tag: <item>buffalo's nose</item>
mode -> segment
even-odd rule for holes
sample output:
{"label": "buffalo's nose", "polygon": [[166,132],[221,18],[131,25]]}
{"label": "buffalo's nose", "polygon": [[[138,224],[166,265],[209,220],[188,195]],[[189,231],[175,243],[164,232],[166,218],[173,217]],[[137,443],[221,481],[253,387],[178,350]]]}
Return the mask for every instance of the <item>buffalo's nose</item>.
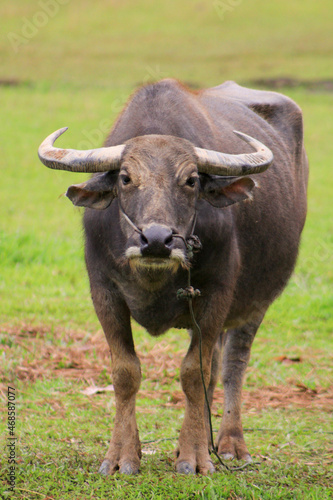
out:
{"label": "buffalo's nose", "polygon": [[141,242],[141,253],[143,257],[150,257],[165,258],[170,256],[172,248],[173,242],[173,234],[171,230],[163,226],[155,225],[151,226],[143,231],[140,236]]}

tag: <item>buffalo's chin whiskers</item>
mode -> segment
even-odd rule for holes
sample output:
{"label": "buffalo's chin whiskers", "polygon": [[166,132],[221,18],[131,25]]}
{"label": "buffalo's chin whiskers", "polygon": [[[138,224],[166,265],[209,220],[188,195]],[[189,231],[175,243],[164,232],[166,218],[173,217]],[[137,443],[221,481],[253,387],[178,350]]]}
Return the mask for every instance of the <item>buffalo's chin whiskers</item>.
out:
{"label": "buffalo's chin whiskers", "polygon": [[170,271],[173,273],[175,273],[179,267],[180,263],[179,260],[174,259],[170,258],[166,259],[158,259],[138,257],[130,257],[129,262],[130,266],[133,271],[139,270],[137,269],[143,270],[145,269],[153,271]]}
{"label": "buffalo's chin whiskers", "polygon": [[142,270],[146,269],[148,271],[171,271],[172,274],[176,273],[180,266],[185,269],[188,269],[188,263],[183,259],[173,258],[171,257],[166,259],[154,258],[132,257],[128,259],[128,261],[130,266],[133,271]]}
{"label": "buffalo's chin whiskers", "polygon": [[180,249],[172,249],[170,257],[166,258],[148,257],[143,257],[139,247],[131,247],[126,250],[124,259],[128,262],[131,268],[134,272],[139,269],[141,270],[145,269],[155,271],[171,271],[173,274],[177,272],[179,266],[187,270],[189,267],[189,263],[185,257],[184,252]]}

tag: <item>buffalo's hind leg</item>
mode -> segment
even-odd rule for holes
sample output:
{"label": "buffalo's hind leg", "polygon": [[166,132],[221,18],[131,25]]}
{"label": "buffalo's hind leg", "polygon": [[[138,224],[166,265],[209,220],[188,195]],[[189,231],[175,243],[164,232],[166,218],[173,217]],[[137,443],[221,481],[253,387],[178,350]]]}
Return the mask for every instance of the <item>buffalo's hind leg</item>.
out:
{"label": "buffalo's hind leg", "polygon": [[141,380],[140,362],[135,352],[130,323],[130,315],[127,306],[117,294],[101,287],[93,287],[92,296],[97,315],[102,326],[110,348],[112,367],[112,377],[115,394],[116,406],[116,412],[113,432],[109,448],[99,471],[103,475],[113,474],[117,471],[126,474],[137,474],[139,469],[141,454],[141,448],[135,414],[135,404],[136,394],[139,388]]}
{"label": "buffalo's hind leg", "polygon": [[[211,367],[210,379],[209,384],[207,388],[207,393],[209,404],[210,411],[212,406],[214,391],[220,374],[221,364],[221,360],[222,334],[220,334],[214,348],[212,356]],[[205,403],[205,415],[206,429],[209,446],[210,450],[213,446],[211,437],[210,418],[210,413],[208,410],[206,402]]]}
{"label": "buffalo's hind leg", "polygon": [[251,345],[262,320],[262,316],[259,320],[251,322],[241,327],[228,330],[224,333],[223,340],[222,379],[224,390],[224,412],[217,439],[217,446],[218,452],[225,459],[231,459],[236,458],[250,462],[251,458],[244,440],[241,419],[241,396],[243,380],[250,356]]}

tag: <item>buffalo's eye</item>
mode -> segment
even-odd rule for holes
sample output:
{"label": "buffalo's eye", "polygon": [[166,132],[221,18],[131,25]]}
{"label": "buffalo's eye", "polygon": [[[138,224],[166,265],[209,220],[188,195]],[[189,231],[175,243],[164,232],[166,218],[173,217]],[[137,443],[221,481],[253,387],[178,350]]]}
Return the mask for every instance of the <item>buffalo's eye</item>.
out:
{"label": "buffalo's eye", "polygon": [[131,179],[128,175],[124,174],[120,176],[122,184],[125,185],[126,185],[130,184],[131,180]]}
{"label": "buffalo's eye", "polygon": [[192,176],[188,178],[186,182],[186,185],[192,188],[194,188],[196,184],[197,180],[197,177]]}

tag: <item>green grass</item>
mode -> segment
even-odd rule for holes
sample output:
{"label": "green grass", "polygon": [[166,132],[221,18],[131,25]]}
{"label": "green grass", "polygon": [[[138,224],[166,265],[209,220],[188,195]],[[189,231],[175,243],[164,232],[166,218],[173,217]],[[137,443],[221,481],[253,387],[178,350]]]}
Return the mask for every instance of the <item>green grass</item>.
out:
{"label": "green grass", "polygon": [[[82,181],[86,176],[48,170],[37,160],[37,147],[46,135],[65,125],[70,129],[57,143],[72,148],[98,147],[135,86],[170,75],[199,86],[216,85],[229,78],[245,84],[261,78],[290,77],[302,80],[332,79],[331,1],[327,0],[286,2],[223,2],[205,1],[161,2],[149,0],[126,1],[68,2],[15,52],[9,33],[22,36],[26,20],[33,23],[42,8],[40,2],[19,0],[1,5],[0,81],[13,79],[18,85],[0,85],[1,191],[0,242],[0,387],[2,391],[0,433],[1,458],[0,497],[7,498],[6,387],[13,384],[17,391],[17,479],[14,499],[134,498],[332,499],[332,416],[329,408],[316,407],[316,400],[303,408],[287,402],[285,407],[247,408],[243,412],[247,443],[258,466],[235,473],[220,470],[211,477],[179,477],[174,473],[173,454],[184,411],[169,405],[170,395],[179,390],[179,370],[173,378],[165,377],[165,385],[149,377],[149,366],[144,367],[142,391],[156,391],[156,398],[138,398],[138,423],[145,452],[139,477],[99,477],[96,472],[106,450],[114,415],[114,398],[109,393],[86,397],[79,392],[91,382],[69,379],[58,374],[70,361],[64,353],[87,346],[89,339],[100,328],[92,308],[84,265],[81,213],[62,195],[70,184]],[[284,294],[271,307],[255,341],[245,387],[246,392],[273,386],[296,388],[297,384],[306,391],[328,391],[332,389],[333,276],[332,265],[333,231],[332,134],[333,93],[309,91],[302,85],[282,90],[300,105],[304,113],[306,145],[310,162],[309,211],[296,270]],[[22,375],[21,368],[46,364],[42,346],[62,354],[56,370],[29,382]],[[149,338],[144,330],[134,324],[134,334],[140,354],[148,353],[161,341]],[[187,332],[171,331],[164,337],[175,352],[188,348]],[[103,362],[95,382],[105,386],[110,383],[108,362]],[[85,351],[85,359],[98,362],[98,354],[93,348]],[[300,362],[285,364],[277,360],[282,357],[300,358]],[[218,427],[222,406],[217,406],[213,428]],[[221,5],[235,5],[222,16]],[[83,332],[80,342],[73,333]]]}
{"label": "green grass", "polygon": [[[99,0],[92,7],[89,0],[72,0],[60,7],[57,16],[49,16],[49,22],[35,31],[34,26],[41,24],[33,17],[42,10],[37,1],[25,2],[21,0],[14,3],[6,3],[1,7],[3,34],[1,59],[4,68],[3,76],[20,78],[24,80],[58,81],[78,85],[102,85],[131,88],[136,83],[148,78],[155,79],[164,76],[171,76],[206,84],[215,84],[226,79],[251,79],[269,75],[273,76],[290,75],[305,78],[331,78],[331,56],[333,41],[330,35],[332,7],[330,0],[297,0],[291,3],[286,0],[268,3],[263,0],[252,2],[221,0],[182,1],[181,9],[176,0],[166,2],[150,0],[120,1],[107,2]],[[10,33],[24,37],[27,21],[33,25],[30,31],[33,36],[25,43],[12,45]],[[234,5],[223,16],[223,5]]]}
{"label": "green grass", "polygon": [[[78,393],[83,384],[78,384],[71,388],[65,381],[59,380],[37,382],[33,387],[27,387],[18,398],[18,440],[17,452],[20,458],[17,468],[17,486],[18,498],[35,498],[33,491],[48,498],[66,499],[77,498],[240,498],[287,499],[302,498],[325,499],[331,498],[328,486],[332,478],[331,455],[327,447],[327,441],[331,435],[331,427],[325,417],[317,418],[316,429],[312,429],[314,414],[292,409],[276,411],[268,409],[258,414],[249,414],[244,420],[246,437],[254,455],[255,465],[240,472],[229,472],[220,468],[212,477],[177,477],[174,472],[173,450],[177,443],[177,435],[183,414],[179,410],[157,407],[166,401],[155,401],[156,411],[145,415],[142,404],[149,407],[149,401],[140,401],[138,419],[143,449],[143,457],[140,475],[134,478],[122,477],[118,474],[105,480],[96,474],[100,459],[107,448],[107,438],[113,413],[113,397],[103,394],[95,396],[93,400]],[[213,424],[217,427],[219,419],[215,418]],[[5,464],[2,474],[8,472]]]}

